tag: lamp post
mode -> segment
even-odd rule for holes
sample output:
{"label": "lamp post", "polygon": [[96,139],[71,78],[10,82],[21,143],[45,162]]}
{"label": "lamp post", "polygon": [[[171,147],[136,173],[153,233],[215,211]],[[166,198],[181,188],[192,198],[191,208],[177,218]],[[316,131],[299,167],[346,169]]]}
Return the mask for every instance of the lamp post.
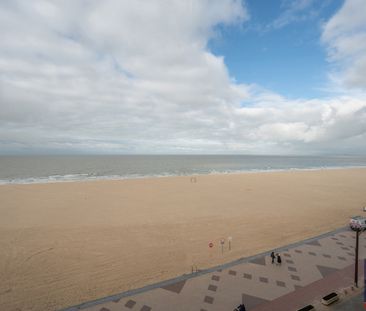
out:
{"label": "lamp post", "polygon": [[359,244],[359,236],[361,231],[358,227],[356,230],[356,239],[355,256],[355,267],[354,282],[356,287],[358,287],[358,262]]}
{"label": "lamp post", "polygon": [[356,287],[358,287],[358,267],[359,249],[359,236],[365,229],[360,228],[362,227],[357,227],[355,228],[356,234],[356,239],[355,256],[355,263],[354,278],[354,282]]}

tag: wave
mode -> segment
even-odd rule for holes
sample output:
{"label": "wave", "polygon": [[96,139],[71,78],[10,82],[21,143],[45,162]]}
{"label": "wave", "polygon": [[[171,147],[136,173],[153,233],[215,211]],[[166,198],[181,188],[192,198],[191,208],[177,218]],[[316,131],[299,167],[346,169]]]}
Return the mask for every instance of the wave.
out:
{"label": "wave", "polygon": [[264,173],[290,171],[305,171],[324,170],[343,169],[362,168],[366,168],[366,166],[320,166],[318,167],[309,167],[273,168],[269,167],[258,169],[245,169],[223,170],[214,170],[200,171],[194,170],[187,172],[163,172],[156,174],[128,174],[120,175],[116,174],[112,175],[98,175],[94,173],[89,174],[87,173],[80,173],[60,175],[55,175],[36,177],[19,178],[9,179],[0,179],[0,185],[13,184],[41,184],[48,183],[71,182],[93,181],[104,180],[120,180],[133,179],[156,178],[179,176],[186,176],[215,175],[230,174],[253,173]]}

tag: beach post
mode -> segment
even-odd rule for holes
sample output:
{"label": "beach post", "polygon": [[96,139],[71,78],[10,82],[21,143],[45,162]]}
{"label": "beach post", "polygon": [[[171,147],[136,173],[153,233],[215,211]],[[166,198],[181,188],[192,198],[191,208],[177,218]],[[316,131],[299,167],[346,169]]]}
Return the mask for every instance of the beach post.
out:
{"label": "beach post", "polygon": [[229,236],[228,239],[229,250],[231,250],[231,244],[232,238],[233,237]]}
{"label": "beach post", "polygon": [[225,240],[223,237],[220,241],[222,253],[223,255],[224,250],[224,246]]}

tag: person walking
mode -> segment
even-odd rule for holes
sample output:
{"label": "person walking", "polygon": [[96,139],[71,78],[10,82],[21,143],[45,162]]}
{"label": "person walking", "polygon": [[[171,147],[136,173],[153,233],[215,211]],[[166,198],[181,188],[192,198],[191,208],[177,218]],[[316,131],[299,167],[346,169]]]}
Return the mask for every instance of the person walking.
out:
{"label": "person walking", "polygon": [[277,262],[280,266],[281,265],[282,261],[280,254],[278,252],[277,257]]}
{"label": "person walking", "polygon": [[233,310],[236,311],[246,311],[246,309],[244,305],[245,304],[241,304],[235,309]]}
{"label": "person walking", "polygon": [[271,263],[274,264],[275,262],[275,253],[272,251],[270,255],[271,259],[272,259]]}

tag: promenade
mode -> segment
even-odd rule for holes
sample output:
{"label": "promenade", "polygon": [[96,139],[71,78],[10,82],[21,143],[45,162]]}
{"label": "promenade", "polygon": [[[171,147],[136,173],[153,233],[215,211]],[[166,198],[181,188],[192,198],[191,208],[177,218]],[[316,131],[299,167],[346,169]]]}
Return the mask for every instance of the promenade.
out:
{"label": "promenade", "polygon": [[[310,303],[319,301],[321,297],[332,291],[340,289],[340,294],[346,296],[353,291],[355,240],[355,233],[347,228],[340,228],[338,230],[275,250],[281,254],[282,260],[282,265],[272,264],[269,252],[246,258],[225,265],[156,284],[137,290],[119,294],[65,309],[69,311],[83,310],[94,311],[149,311],[153,310],[164,311],[178,310],[185,311],[215,311],[232,310],[242,302],[249,311],[294,310]],[[366,254],[366,233],[360,235],[359,285],[363,286],[363,267],[362,260]]]}

